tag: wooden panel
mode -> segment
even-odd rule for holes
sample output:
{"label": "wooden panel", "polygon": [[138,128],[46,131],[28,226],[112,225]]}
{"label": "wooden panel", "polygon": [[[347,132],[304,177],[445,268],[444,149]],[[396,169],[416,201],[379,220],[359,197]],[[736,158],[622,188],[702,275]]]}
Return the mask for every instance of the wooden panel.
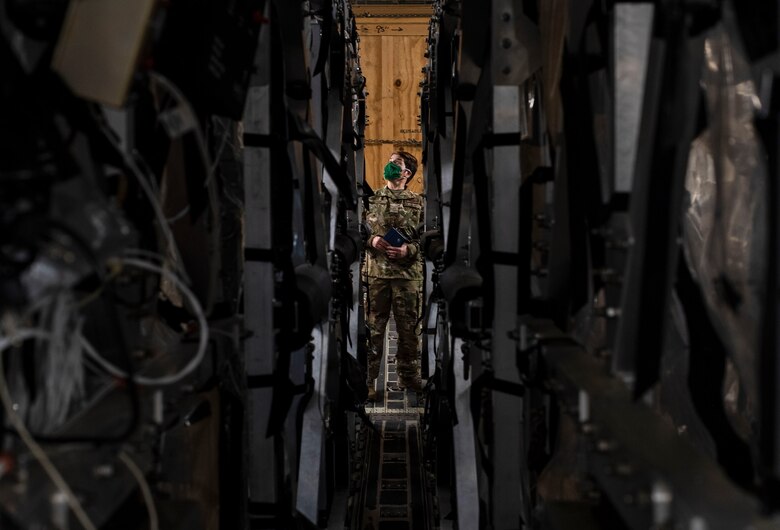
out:
{"label": "wooden panel", "polygon": [[393,69],[394,65],[393,59],[394,55],[393,37],[387,37],[381,36],[379,41],[382,52],[382,60],[381,64],[380,81],[381,97],[380,106],[382,117],[381,128],[378,127],[379,137],[385,139],[394,138],[395,121],[394,118],[398,106],[395,100],[396,92],[393,86],[393,81],[395,77]]}
{"label": "wooden panel", "polygon": [[[421,69],[425,63],[426,38],[428,33],[428,19],[423,19],[371,17],[357,20],[361,40],[360,45],[361,64],[367,83],[366,165],[366,179],[373,189],[384,186],[383,169],[393,151],[406,150],[421,160],[421,133],[418,121],[420,102],[418,94],[422,76]],[[423,192],[422,174],[424,169],[420,166],[409,187],[418,194]]]}
{"label": "wooden panel", "polygon": [[386,37],[385,40],[392,40],[394,45],[392,86],[394,90],[393,96],[394,110],[394,138],[420,140],[421,131],[417,121],[420,111],[419,83],[422,79],[421,69],[424,62],[424,54],[427,46],[423,38],[405,36],[403,37]]}
{"label": "wooden panel", "polygon": [[416,18],[429,18],[432,14],[432,4],[422,5],[362,5],[352,2],[352,8],[356,18],[389,16],[393,17]]}
{"label": "wooden panel", "polygon": [[419,19],[419,22],[411,23],[407,21],[400,22],[399,19],[385,18],[372,18],[370,19],[362,19],[358,24],[358,31],[361,37],[378,35],[387,36],[423,36],[427,37],[429,32],[429,23],[427,19]]}

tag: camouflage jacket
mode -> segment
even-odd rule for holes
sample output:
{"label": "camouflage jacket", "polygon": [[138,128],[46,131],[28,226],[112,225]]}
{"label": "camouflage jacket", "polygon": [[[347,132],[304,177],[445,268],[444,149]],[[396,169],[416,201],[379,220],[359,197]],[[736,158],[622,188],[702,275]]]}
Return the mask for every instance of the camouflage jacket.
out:
{"label": "camouflage jacket", "polygon": [[[423,273],[418,226],[423,221],[423,200],[421,196],[408,190],[391,190],[385,187],[375,192],[373,196],[369,198],[369,207],[366,220],[370,233],[366,262],[366,273],[367,277],[416,280],[423,280]],[[407,236],[412,241],[407,244],[409,254],[403,260],[390,260],[381,252],[371,247],[370,243],[374,236],[384,236],[392,226]]]}

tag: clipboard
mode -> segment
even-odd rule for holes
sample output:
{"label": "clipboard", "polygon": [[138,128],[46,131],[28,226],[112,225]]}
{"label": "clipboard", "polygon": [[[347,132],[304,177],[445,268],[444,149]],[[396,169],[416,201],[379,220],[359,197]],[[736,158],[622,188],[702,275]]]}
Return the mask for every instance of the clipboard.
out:
{"label": "clipboard", "polygon": [[388,231],[382,238],[389,244],[394,247],[400,247],[402,244],[410,242],[409,238],[395,228],[395,227],[391,227]]}

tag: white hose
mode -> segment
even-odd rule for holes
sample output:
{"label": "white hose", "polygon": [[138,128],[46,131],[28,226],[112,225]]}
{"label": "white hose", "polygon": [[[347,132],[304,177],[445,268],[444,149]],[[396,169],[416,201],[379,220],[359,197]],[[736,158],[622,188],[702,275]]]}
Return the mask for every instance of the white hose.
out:
{"label": "white hose", "polygon": [[0,397],[8,419],[32,454],[55,485],[65,496],[68,504],[81,525],[87,530],[97,530],[68,484],[61,474],[48,457],[46,453],[34,439],[13,407],[13,401],[9,392],[1,354],[15,343],[33,338],[46,340],[50,339],[50,334],[41,330],[31,329],[19,329],[10,337],[0,337]]}
{"label": "white hose", "polygon": [[[114,262],[124,266],[131,266],[166,276],[182,293],[189,302],[189,307],[195,314],[198,321],[199,331],[199,337],[198,350],[189,363],[176,374],[157,377],[150,377],[138,375],[133,376],[133,380],[139,385],[152,386],[170,385],[178,382],[191,373],[199,366],[207,353],[209,334],[208,324],[203,310],[197,298],[181,279],[170,271],[156,264],[138,259],[126,257],[110,258],[109,263]],[[80,338],[86,354],[110,374],[120,378],[126,378],[130,375],[101,356],[86,338],[82,336]]]}
{"label": "white hose", "polygon": [[149,484],[141,470],[128,454],[123,451],[119,454],[119,458],[127,467],[136,480],[138,484],[145,502],[149,517],[150,523],[149,530],[159,530],[158,514],[156,508]]}

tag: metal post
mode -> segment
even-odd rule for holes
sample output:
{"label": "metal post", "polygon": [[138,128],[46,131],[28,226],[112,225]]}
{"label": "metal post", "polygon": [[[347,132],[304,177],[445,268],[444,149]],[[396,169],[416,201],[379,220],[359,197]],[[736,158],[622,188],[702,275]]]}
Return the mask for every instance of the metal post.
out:
{"label": "metal post", "polygon": [[[491,501],[491,518],[495,529],[519,528],[528,521],[524,482],[527,478],[525,449],[523,445],[523,399],[518,396],[494,391],[492,397],[493,423],[493,440],[492,455],[494,467]],[[523,86],[518,83],[516,62],[519,45],[515,17],[522,15],[521,3],[509,0],[493,0],[492,20],[493,130],[495,134],[514,134],[519,137],[525,128],[524,116],[525,100]],[[496,146],[493,151],[492,208],[493,252],[511,254],[518,254],[519,204],[521,178],[520,167],[520,146],[518,145]],[[492,348],[493,371],[508,383],[519,384],[520,380],[514,353],[516,345],[510,335],[516,329],[518,272],[516,266],[496,263],[493,267],[494,302]]]}
{"label": "metal post", "polygon": [[614,157],[614,188],[616,192],[627,193],[632,189],[640,127],[642,104],[644,97],[644,91],[655,7],[653,3],[616,3],[615,8],[614,43],[614,55],[615,59],[614,78],[615,107],[614,118],[614,136],[615,140]]}
{"label": "metal post", "polygon": [[325,389],[327,384],[327,357],[329,353],[330,333],[329,326],[327,322],[318,324],[313,331],[312,374],[314,381],[314,392],[304,410],[303,418],[296,508],[298,512],[313,524],[318,525],[320,516],[325,507],[325,432],[324,425],[326,412],[323,407],[327,401]]}
{"label": "metal post", "polygon": [[465,365],[468,361],[462,353],[464,342],[460,339],[455,339],[452,355],[455,384],[455,410],[459,422],[453,427],[454,458],[456,463],[455,467],[458,529],[479,529],[480,512],[479,507],[479,498],[476,461],[477,457],[473,419],[471,413],[471,379],[466,375],[468,371]]}
{"label": "metal post", "polygon": [[[248,336],[244,344],[246,374],[248,379],[273,375],[275,353],[273,307],[274,289],[274,272],[272,263],[265,261],[247,261],[244,266],[244,306],[245,324]],[[247,415],[248,495],[251,503],[267,505],[279,502],[276,478],[279,472],[275,458],[274,439],[266,437],[272,398],[272,389],[267,387],[247,389]],[[245,249],[270,250],[272,245],[271,230],[273,215],[271,204],[271,157],[269,147],[244,147],[245,218]],[[270,90],[271,75],[270,66],[270,31],[265,27],[261,30],[255,61],[256,74],[251,78],[243,120],[244,134],[266,136],[271,133]],[[270,5],[266,5],[266,17],[270,16]]]}

